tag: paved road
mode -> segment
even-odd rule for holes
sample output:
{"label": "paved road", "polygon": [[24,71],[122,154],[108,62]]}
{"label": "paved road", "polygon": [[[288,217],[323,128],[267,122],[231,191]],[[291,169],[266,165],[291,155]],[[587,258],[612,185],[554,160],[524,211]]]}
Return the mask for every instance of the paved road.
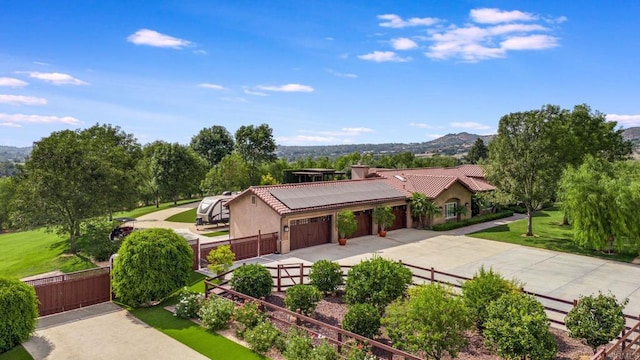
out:
{"label": "paved road", "polygon": [[100,360],[123,359],[137,359],[170,360],[174,359],[203,360],[208,358],[166,335],[146,325],[123,309],[112,303],[105,303],[63,313],[40,318],[36,332],[23,346],[31,354],[34,359],[63,360],[88,359]]}

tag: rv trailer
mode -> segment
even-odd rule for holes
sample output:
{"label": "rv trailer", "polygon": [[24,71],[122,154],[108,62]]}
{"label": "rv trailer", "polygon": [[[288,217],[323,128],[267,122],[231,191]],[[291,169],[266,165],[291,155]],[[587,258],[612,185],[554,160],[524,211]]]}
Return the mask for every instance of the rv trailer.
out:
{"label": "rv trailer", "polygon": [[233,197],[230,193],[229,195],[224,194],[221,195],[206,197],[201,201],[197,209],[196,222],[196,226],[212,224],[229,223],[229,209],[223,205]]}

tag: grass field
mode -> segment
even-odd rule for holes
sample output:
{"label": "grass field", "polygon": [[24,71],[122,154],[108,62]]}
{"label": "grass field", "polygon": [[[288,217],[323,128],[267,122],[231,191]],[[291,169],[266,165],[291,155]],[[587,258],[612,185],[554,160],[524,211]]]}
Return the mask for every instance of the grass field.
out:
{"label": "grass field", "polygon": [[195,223],[195,221],[197,213],[197,208],[193,208],[183,212],[176,214],[165,219],[167,221],[173,222],[190,223]]}
{"label": "grass field", "polygon": [[[258,359],[265,359],[265,357],[259,355],[246,348],[215,333],[210,332],[189,320],[178,318],[162,307],[178,302],[176,297],[171,297],[159,305],[151,308],[128,309],[132,314],[147,324],[151,326],[204,355],[212,359],[227,359],[231,360],[238,359],[245,359],[249,360]],[[191,275],[188,288],[193,291],[204,292],[204,275],[194,272]]]}
{"label": "grass field", "polygon": [[4,353],[0,354],[0,360],[31,360],[33,359],[29,353],[25,350],[23,346],[20,345]]}
{"label": "grass field", "polygon": [[[153,205],[142,207],[137,208],[129,211],[114,213],[113,217],[127,217],[136,218],[153,212],[170,208],[176,206],[196,202],[198,202],[202,199],[187,199],[178,201],[176,205],[172,202],[161,203],[157,208]],[[189,222],[194,222],[195,216]]]}
{"label": "grass field", "polygon": [[626,262],[631,262],[637,254],[608,254],[598,251],[583,249],[573,242],[573,233],[570,225],[562,225],[563,216],[563,212],[556,208],[551,209],[538,212],[534,215],[533,222],[533,227],[534,237],[527,237],[523,235],[527,233],[527,220],[525,219],[470,234],[468,236],[485,239],[498,241],[545,249],[562,252],[589,256]]}
{"label": "grass field", "polygon": [[12,233],[0,234],[0,275],[15,277],[19,278],[51,271],[58,270],[69,272],[96,267],[90,260],[83,257],[65,254],[69,247],[69,241],[53,233],[47,232],[42,229]]}
{"label": "grass field", "polygon": [[204,236],[209,237],[214,237],[223,235],[227,235],[229,234],[229,230],[220,230],[222,231],[217,231],[209,233],[203,234]]}

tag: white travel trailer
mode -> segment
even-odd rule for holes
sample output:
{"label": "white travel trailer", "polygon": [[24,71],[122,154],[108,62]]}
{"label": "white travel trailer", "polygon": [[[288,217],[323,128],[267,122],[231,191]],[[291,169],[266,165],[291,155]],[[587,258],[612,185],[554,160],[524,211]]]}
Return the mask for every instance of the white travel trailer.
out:
{"label": "white travel trailer", "polygon": [[230,193],[226,192],[221,195],[206,197],[201,201],[197,209],[196,221],[196,225],[219,224],[229,222],[229,209],[223,205],[233,197]]}

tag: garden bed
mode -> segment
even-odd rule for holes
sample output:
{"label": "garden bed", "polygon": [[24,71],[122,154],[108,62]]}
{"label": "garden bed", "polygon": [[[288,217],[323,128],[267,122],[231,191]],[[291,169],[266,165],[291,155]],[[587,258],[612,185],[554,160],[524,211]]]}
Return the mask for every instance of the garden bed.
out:
{"label": "garden bed", "polygon": [[[347,311],[347,307],[341,296],[328,296],[318,303],[315,311],[311,317],[331,325],[340,327],[343,318]],[[561,330],[552,328],[551,330],[555,337],[558,351],[555,359],[566,360],[573,360],[578,359],[582,356],[591,356],[592,352],[590,347],[582,343],[578,340],[569,337],[566,332]],[[469,344],[465,350],[458,354],[457,359],[468,360],[474,359],[483,360],[496,360],[501,358],[493,354],[484,345],[482,337],[476,330],[467,332]],[[284,308],[284,292],[275,292],[266,300],[269,302]],[[307,326],[311,329],[327,337],[335,339],[337,338],[336,334],[332,331],[325,328],[321,329],[315,326]],[[274,311],[270,314],[277,319],[290,323],[296,321],[283,312]],[[389,339],[383,336],[374,339],[380,342],[390,344]],[[286,331],[285,326],[279,320],[273,323],[282,330]],[[378,356],[386,358],[386,354],[382,353],[373,352]],[[451,357],[445,357],[446,360]]]}

